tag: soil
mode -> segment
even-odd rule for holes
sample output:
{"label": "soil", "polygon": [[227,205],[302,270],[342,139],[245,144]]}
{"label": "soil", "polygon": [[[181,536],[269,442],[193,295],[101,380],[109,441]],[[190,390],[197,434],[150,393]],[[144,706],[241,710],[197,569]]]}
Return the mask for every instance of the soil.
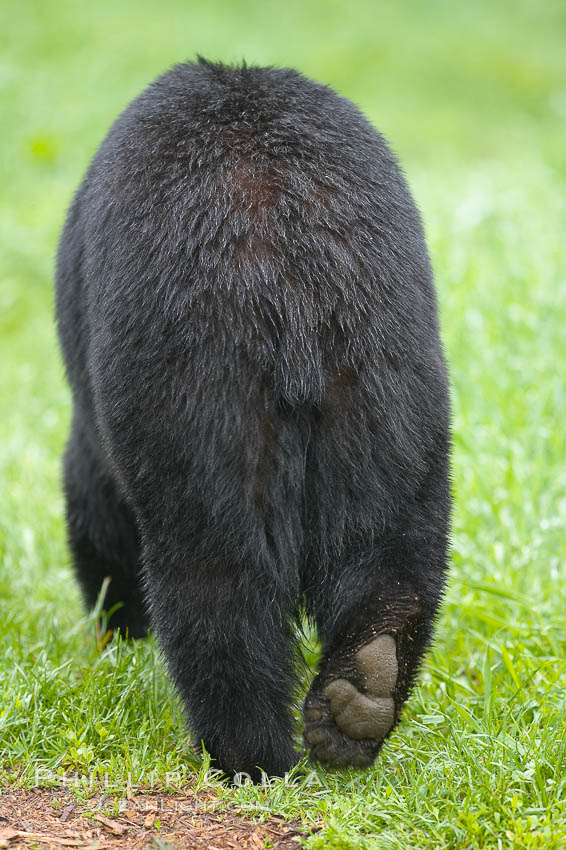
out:
{"label": "soil", "polygon": [[247,818],[244,812],[232,808],[209,792],[159,793],[152,790],[131,792],[124,797],[108,794],[100,794],[81,802],[66,789],[36,790],[0,790],[0,847],[15,850],[44,847],[53,848],[88,848],[92,850],[181,850],[228,850],[276,848],[280,850],[298,850],[301,839],[321,828],[313,826],[308,832],[297,823],[272,815],[260,822]]}

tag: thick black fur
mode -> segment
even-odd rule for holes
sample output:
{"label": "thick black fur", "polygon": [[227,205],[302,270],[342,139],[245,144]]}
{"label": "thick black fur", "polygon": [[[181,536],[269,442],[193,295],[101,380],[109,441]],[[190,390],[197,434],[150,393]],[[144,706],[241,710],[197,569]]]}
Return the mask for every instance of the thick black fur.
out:
{"label": "thick black fur", "polygon": [[[64,464],[68,530],[75,567],[88,605],[92,607],[106,575],[112,577],[105,607],[121,603],[110,624],[139,637],[152,623],[187,711],[191,730],[226,772],[282,774],[296,762],[290,708],[296,688],[296,622],[304,609],[317,626],[325,654],[306,703],[324,706],[324,684],[348,674],[355,684],[354,653],[376,634],[390,633],[396,640],[399,674],[394,693],[396,720],[429,640],[445,583],[450,508],[448,383],[438,329],[434,284],[419,217],[395,158],[380,135],[350,102],[292,70],[246,67],[232,69],[202,61],[177,66],[154,82],[119,116],[97,153],[72,203],[60,244],[57,273],[57,320],[74,402],[74,416]],[[324,715],[326,746],[312,755],[330,764],[370,763],[382,743],[378,739],[353,743],[335,730],[327,705]]]}

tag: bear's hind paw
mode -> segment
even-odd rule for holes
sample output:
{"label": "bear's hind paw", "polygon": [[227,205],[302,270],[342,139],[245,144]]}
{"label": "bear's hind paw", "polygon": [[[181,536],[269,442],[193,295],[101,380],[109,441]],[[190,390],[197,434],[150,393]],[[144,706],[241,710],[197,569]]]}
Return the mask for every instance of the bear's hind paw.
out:
{"label": "bear's hind paw", "polygon": [[333,678],[321,690],[318,686],[310,690],[305,701],[304,714],[305,725],[304,738],[313,759],[337,767],[365,767],[370,765],[377,755],[384,739],[394,726],[396,713],[393,692],[397,681],[398,669],[395,639],[390,634],[381,634],[357,651],[355,655],[354,685],[346,676]]}

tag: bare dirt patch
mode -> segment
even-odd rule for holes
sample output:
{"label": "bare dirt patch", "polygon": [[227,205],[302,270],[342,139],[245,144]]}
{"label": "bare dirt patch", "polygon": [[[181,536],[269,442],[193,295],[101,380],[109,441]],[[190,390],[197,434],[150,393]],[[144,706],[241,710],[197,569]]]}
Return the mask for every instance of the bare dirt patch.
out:
{"label": "bare dirt patch", "polygon": [[184,849],[227,850],[276,848],[280,850],[297,850],[301,838],[308,834],[297,824],[272,815],[260,823],[245,817],[244,813],[229,809],[211,793],[164,794],[152,791],[131,793],[124,798],[114,795],[101,794],[81,803],[66,790],[48,790],[34,789],[30,791],[16,790],[0,791],[0,848],[20,850],[43,846],[51,848],[89,848],[93,850],[173,850]]}

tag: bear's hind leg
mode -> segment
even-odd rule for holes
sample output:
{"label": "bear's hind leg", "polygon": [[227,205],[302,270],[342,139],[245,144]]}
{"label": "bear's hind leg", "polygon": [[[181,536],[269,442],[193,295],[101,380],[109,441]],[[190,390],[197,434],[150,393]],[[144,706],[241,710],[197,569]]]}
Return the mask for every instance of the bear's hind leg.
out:
{"label": "bear's hind leg", "polygon": [[[446,469],[441,462],[440,468],[429,476],[426,489],[411,507],[409,519],[387,532],[377,533],[363,544],[358,539],[346,546],[343,562],[329,566],[326,582],[312,581],[307,596],[310,611],[316,621],[324,650],[319,672],[312,684],[304,704],[304,739],[313,759],[334,767],[369,766],[399,719],[402,707],[408,696],[423,655],[430,641],[445,582],[450,500]],[[320,564],[311,575],[316,577]]]}
{"label": "bear's hind leg", "polygon": [[291,706],[296,686],[294,617],[293,602],[261,566],[261,554],[243,542],[231,551],[228,534],[209,521],[203,524],[198,504],[182,506],[183,523],[174,517],[165,517],[144,529],[144,557],[152,621],[165,655],[170,673],[187,710],[193,740],[198,749],[202,742],[213,760],[212,766],[231,776],[242,773],[259,782],[262,769],[269,775],[284,775],[299,760],[294,748]]}
{"label": "bear's hind leg", "polygon": [[90,609],[94,607],[106,578],[110,579],[104,602],[104,609],[109,611],[118,605],[108,620],[108,628],[117,629],[133,638],[140,638],[146,635],[148,623],[139,572],[139,551],[138,532],[132,512],[119,493],[116,484],[103,459],[94,432],[80,421],[80,417],[75,413],[64,457],[64,483],[68,537],[75,571],[81,587],[86,606]]}

